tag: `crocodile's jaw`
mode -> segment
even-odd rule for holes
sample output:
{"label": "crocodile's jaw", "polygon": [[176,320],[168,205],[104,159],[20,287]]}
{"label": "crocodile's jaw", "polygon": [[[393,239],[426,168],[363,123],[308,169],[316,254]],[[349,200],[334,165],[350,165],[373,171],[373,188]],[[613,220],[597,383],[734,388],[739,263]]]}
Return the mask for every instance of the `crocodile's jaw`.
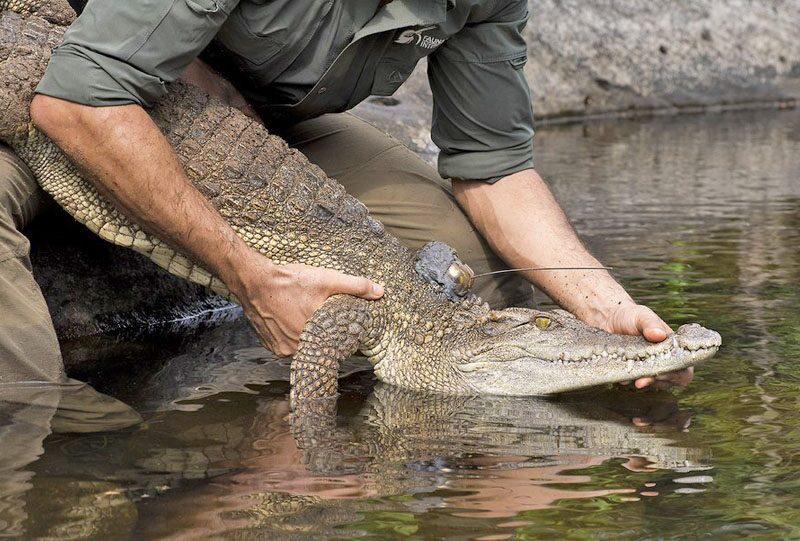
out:
{"label": "crocodile's jaw", "polygon": [[528,346],[517,341],[486,352],[456,366],[465,383],[477,394],[520,396],[544,395],[580,389],[602,384],[634,380],[641,377],[653,376],[690,367],[714,355],[722,344],[720,334],[697,325],[685,325],[660,344],[652,344],[640,337],[621,337],[606,334],[610,339],[608,348],[599,347],[587,353],[585,347],[580,355],[570,354],[571,344],[566,341],[560,354],[549,348],[544,354],[530,354],[538,349],[535,344]]}
{"label": "crocodile's jaw", "polygon": [[716,346],[693,351],[678,349],[664,356],[659,355],[639,360],[610,360],[601,358],[583,361],[565,361],[524,358],[511,361],[466,363],[458,366],[468,384],[478,394],[517,396],[530,396],[551,394],[570,391],[603,384],[634,380],[642,377],[653,376],[689,367],[714,355],[718,349]]}

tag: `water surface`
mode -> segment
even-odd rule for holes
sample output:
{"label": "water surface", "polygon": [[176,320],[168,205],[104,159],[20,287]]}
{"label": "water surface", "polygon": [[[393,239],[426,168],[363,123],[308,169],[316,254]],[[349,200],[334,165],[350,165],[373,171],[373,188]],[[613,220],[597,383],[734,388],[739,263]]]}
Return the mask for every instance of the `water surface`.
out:
{"label": "water surface", "polygon": [[37,389],[32,400],[2,403],[0,415],[0,535],[36,538],[145,538],[418,539],[753,538],[776,539],[800,537],[800,403],[800,289],[800,112],[756,112],[550,127],[537,134],[537,167],[550,181],[584,239],[638,299],[650,305],[674,326],[694,320],[722,332],[725,345],[716,358],[699,368],[690,388],[675,393],[642,393],[609,388],[550,399],[450,399],[419,396],[376,383],[362,361],[347,362],[336,429],[312,442],[297,439],[290,424],[286,362],[272,360],[241,321],[187,338],[182,345],[140,361],[126,373],[105,372],[96,387],[129,405],[97,399],[90,391]]}

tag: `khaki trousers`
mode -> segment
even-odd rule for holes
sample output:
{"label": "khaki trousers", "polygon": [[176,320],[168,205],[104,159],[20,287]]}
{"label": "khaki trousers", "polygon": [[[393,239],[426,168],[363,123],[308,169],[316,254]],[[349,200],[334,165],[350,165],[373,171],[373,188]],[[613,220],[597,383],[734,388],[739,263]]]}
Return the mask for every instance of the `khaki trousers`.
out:
{"label": "khaki trousers", "polygon": [[[368,123],[350,114],[336,114],[305,121],[280,131],[282,136],[366,205],[388,230],[410,248],[417,249],[430,240],[441,240],[456,249],[460,257],[478,273],[507,268],[471,224],[452,197],[449,184],[439,176],[433,168],[398,142]],[[43,296],[33,277],[29,257],[29,242],[21,231],[42,208],[46,199],[27,167],[6,147],[0,146],[0,384],[21,381],[56,381],[63,377],[63,366],[57,340]],[[493,307],[533,304],[533,288],[516,274],[502,274],[477,280],[475,291]]]}
{"label": "khaki trousers", "polygon": [[25,165],[7,148],[0,144],[0,384],[27,381],[57,382],[63,378],[63,365],[56,336],[46,304],[38,285],[33,277],[29,255],[29,240],[20,232],[43,207],[46,200],[44,194]]}

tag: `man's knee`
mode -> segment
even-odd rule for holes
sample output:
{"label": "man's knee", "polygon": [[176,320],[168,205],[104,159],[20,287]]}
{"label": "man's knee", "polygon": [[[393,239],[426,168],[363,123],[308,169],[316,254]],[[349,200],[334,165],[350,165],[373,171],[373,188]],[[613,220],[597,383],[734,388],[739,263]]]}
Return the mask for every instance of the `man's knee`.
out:
{"label": "man's knee", "polygon": [[7,147],[0,145],[0,258],[17,255],[23,252],[27,253],[28,243],[21,231],[35,216],[42,209],[44,202],[44,197],[32,174],[25,164]]}
{"label": "man's knee", "polygon": [[57,381],[63,377],[63,371],[59,347],[46,304],[39,288],[33,277],[29,257],[29,242],[21,230],[35,215],[43,205],[41,193],[29,169],[7,148],[0,146],[0,311],[4,315],[0,321],[0,383],[11,383],[30,380],[43,381]]}
{"label": "man's knee", "polygon": [[10,258],[0,262],[0,305],[4,315],[0,323],[0,384],[16,383],[23,381],[39,381],[56,382],[63,379],[63,365],[58,342],[46,304],[38,287],[23,258]]}

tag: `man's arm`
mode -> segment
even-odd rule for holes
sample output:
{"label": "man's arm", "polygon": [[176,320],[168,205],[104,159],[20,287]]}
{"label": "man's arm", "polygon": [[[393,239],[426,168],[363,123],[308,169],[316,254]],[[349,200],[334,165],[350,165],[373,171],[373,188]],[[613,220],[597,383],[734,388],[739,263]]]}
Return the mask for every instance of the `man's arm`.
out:
{"label": "man's arm", "polygon": [[144,110],[138,104],[95,108],[39,94],[32,103],[31,114],[34,123],[60,147],[74,163],[80,164],[87,177],[92,180],[100,191],[143,227],[198,262],[223,281],[241,303],[248,318],[267,347],[279,355],[290,355],[295,351],[302,326],[329,295],[344,293],[374,300],[382,295],[382,288],[367,279],[349,276],[330,270],[298,265],[278,266],[246,245],[209,203],[189,182],[166,139]]}
{"label": "man's arm", "polygon": [[[455,181],[453,185],[454,195],[461,206],[498,255],[512,267],[596,267],[603,266],[583,246],[546,184],[532,168],[508,176],[493,184],[480,181]],[[557,303],[587,323],[611,332],[626,334],[641,334],[654,343],[661,341],[672,331],[652,310],[636,303],[618,282],[605,270],[593,271],[538,271],[523,273],[527,279],[545,292]],[[653,378],[640,378],[635,385],[640,388],[656,383],[656,387],[667,387],[673,383],[684,385],[691,381],[693,371],[686,370]]]}

